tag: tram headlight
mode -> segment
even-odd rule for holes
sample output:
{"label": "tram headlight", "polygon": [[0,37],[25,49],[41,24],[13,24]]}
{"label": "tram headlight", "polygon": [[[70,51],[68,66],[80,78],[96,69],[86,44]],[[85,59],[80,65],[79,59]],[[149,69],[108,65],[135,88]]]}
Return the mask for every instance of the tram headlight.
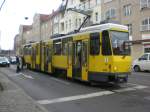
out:
{"label": "tram headlight", "polygon": [[114,67],[114,71],[117,71],[117,67],[115,65]]}

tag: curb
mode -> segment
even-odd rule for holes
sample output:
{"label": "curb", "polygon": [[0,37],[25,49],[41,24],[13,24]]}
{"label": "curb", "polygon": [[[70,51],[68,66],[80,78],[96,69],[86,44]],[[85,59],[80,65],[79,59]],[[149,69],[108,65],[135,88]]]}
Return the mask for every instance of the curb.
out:
{"label": "curb", "polygon": [[[34,103],[32,104],[34,105],[40,109],[41,109],[42,112],[48,112],[48,110],[38,103],[31,97],[18,85],[14,82],[10,80],[8,76],[7,77],[7,73],[5,77],[5,73],[0,72],[4,77],[5,78],[7,78],[5,79],[9,81],[15,86],[17,86],[15,87],[22,91],[27,98]],[[0,92],[5,90],[4,89],[4,88],[1,82],[0,83]]]}

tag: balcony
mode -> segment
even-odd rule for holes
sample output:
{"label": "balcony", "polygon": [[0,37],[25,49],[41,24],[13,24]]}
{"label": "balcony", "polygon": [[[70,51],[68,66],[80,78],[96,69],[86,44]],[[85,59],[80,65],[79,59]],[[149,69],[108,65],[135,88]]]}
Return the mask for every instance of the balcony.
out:
{"label": "balcony", "polygon": [[148,2],[144,3],[146,2],[140,4],[141,11],[142,10],[146,8],[150,8],[150,3]]}
{"label": "balcony", "polygon": [[93,2],[95,1],[93,0],[87,0],[89,1],[85,0],[81,0],[81,3],[78,5],[74,7],[77,9],[84,10],[85,11],[89,11],[93,9],[95,7],[99,5],[100,7],[100,3]]}
{"label": "balcony", "polygon": [[150,31],[150,24],[148,25],[141,25],[140,30],[141,31]]}

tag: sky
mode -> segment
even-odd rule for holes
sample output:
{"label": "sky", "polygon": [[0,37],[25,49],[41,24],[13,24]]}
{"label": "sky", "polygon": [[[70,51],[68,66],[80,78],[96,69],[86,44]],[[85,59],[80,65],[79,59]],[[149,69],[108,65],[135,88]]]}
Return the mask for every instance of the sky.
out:
{"label": "sky", "polygon": [[[33,20],[33,17],[35,13],[50,14],[54,8],[55,11],[59,6],[60,5],[62,0],[6,0],[6,1],[2,8],[0,12],[0,47],[5,50],[13,49],[14,41],[14,39],[15,35],[19,33],[19,25],[22,24],[28,25],[32,24]],[[3,0],[0,0],[0,5],[2,4]],[[25,17],[28,17],[28,20],[25,20]]]}

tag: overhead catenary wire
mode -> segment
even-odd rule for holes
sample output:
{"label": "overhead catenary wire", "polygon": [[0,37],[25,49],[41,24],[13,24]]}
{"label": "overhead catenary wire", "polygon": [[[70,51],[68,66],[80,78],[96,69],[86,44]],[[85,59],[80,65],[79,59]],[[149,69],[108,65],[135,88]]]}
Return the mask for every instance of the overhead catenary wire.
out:
{"label": "overhead catenary wire", "polygon": [[0,8],[0,12],[2,8],[6,0],[4,0],[1,5]]}

